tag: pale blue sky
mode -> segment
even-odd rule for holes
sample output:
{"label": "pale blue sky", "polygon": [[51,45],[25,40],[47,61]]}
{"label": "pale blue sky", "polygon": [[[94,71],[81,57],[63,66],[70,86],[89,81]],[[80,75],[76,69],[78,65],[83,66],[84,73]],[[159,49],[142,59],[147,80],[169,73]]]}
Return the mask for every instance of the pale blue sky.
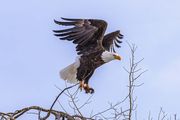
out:
{"label": "pale blue sky", "polygon": [[[0,5],[0,80],[1,84],[0,91],[1,96],[0,103],[0,111],[9,112],[26,106],[35,105],[39,105],[48,108],[58,93],[58,91],[54,86],[64,87],[64,82],[60,80],[58,74],[59,70],[73,62],[76,56],[74,45],[69,42],[64,42],[53,36],[52,30],[60,28],[53,23],[53,19],[60,20],[60,17],[81,18],[94,18],[103,19],[108,22],[107,32],[111,32],[120,29],[125,36],[123,41],[129,41],[136,44],[138,48],[136,57],[139,59],[144,58],[146,59],[141,63],[141,67],[148,70],[139,81],[146,83],[136,90],[138,109],[137,107],[139,119],[147,118],[149,110],[156,118],[160,107],[163,107],[166,112],[170,114],[180,114],[180,81],[179,77],[180,69],[180,52],[179,41],[180,37],[179,33],[180,29],[180,1],[176,0],[117,0],[93,0],[89,1],[79,0],[50,0],[52,1],[36,0],[27,1],[21,0],[3,0]],[[107,107],[108,101],[116,102],[124,97],[127,91],[127,74],[122,68],[128,66],[130,53],[127,44],[124,42],[118,52],[123,58],[122,62],[114,61],[103,66],[97,70],[90,81],[90,84],[94,87],[95,91],[91,108],[97,111]],[[83,93],[81,99],[85,99],[89,96]]]}

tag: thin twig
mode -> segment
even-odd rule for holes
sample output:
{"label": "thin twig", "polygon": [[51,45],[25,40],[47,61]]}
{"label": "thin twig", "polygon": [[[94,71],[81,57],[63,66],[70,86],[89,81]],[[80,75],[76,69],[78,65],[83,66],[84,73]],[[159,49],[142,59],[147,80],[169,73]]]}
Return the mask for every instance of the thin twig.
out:
{"label": "thin twig", "polygon": [[58,94],[58,95],[51,106],[48,113],[45,117],[41,118],[41,120],[46,120],[50,115],[51,111],[53,108],[58,99],[65,91],[74,87],[78,85],[79,83],[76,84],[68,87],[67,87]]}

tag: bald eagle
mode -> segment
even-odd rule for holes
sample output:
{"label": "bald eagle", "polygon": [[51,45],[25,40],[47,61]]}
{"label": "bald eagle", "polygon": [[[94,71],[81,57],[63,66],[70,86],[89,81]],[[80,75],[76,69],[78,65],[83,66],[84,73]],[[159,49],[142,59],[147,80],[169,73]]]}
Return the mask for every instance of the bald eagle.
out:
{"label": "bald eagle", "polygon": [[62,18],[61,17],[62,21],[58,21],[54,20],[55,23],[59,25],[66,26],[72,26],[66,29],[57,30],[53,30],[55,34],[54,35],[58,37],[62,40],[66,40],[71,41],[75,44],[76,44],[76,49],[78,56],[75,61],[75,62],[71,64],[65,68],[60,71],[60,76],[63,80],[67,80],[70,83],[80,83],[80,86],[81,90],[84,89],[86,93],[94,93],[94,89],[89,86],[88,83],[89,80],[93,74],[96,68],[106,63],[116,59],[117,60],[121,60],[121,58],[116,52],[114,48],[114,46],[118,47],[119,49],[120,45],[119,44],[123,42],[119,40],[123,38],[123,36],[118,29],[117,31],[105,35],[105,31],[107,27],[107,25],[106,21],[97,19],[76,19]]}

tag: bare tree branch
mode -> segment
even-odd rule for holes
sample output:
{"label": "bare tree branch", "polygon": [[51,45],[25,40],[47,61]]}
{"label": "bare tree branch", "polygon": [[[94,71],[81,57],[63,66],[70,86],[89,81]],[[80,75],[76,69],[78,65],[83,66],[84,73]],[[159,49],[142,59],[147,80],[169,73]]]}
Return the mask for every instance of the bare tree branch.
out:
{"label": "bare tree branch", "polygon": [[141,75],[145,73],[148,70],[142,71],[142,68],[138,68],[138,65],[145,59],[143,58],[140,60],[136,62],[135,58],[135,54],[138,47],[134,44],[130,44],[128,41],[127,43],[130,49],[131,53],[131,57],[128,59],[130,60],[129,63],[129,69],[128,69],[124,67],[123,66],[124,70],[128,73],[128,79],[129,81],[128,86],[128,90],[129,94],[128,92],[129,103],[129,107],[128,120],[131,120],[132,118],[132,113],[137,107],[137,105],[135,105],[135,100],[136,102],[137,97],[134,98],[134,91],[135,87],[139,87],[143,85],[143,83],[139,84],[135,83],[136,80],[141,77]]}
{"label": "bare tree branch", "polygon": [[79,83],[76,84],[68,87],[67,87],[59,93],[59,94],[56,98],[51,106],[49,111],[47,115],[44,117],[39,119],[42,120],[46,120],[50,115],[51,111],[53,108],[58,99],[65,91],[78,85]]}

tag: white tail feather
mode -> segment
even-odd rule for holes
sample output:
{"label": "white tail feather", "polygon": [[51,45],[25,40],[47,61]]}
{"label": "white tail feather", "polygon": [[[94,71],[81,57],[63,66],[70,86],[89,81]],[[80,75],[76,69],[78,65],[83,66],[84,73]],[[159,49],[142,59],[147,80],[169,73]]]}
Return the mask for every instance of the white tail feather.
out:
{"label": "white tail feather", "polygon": [[79,59],[77,59],[76,62],[73,63],[60,71],[60,76],[63,80],[67,80],[67,82],[72,83],[77,83],[78,81],[76,77],[77,77],[77,68],[78,68],[80,64]]}

